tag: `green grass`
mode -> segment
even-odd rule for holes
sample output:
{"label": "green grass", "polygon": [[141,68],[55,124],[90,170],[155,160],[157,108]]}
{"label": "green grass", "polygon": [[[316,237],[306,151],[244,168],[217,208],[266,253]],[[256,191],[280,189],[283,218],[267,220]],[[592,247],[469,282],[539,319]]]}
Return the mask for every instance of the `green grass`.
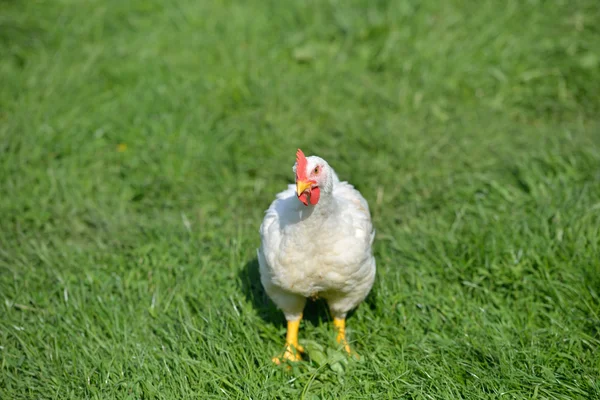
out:
{"label": "green grass", "polygon": [[[2,0],[0,28],[0,399],[48,398],[222,398],[591,399],[600,397],[600,13],[597,0],[553,1],[279,1],[30,1]],[[283,317],[261,291],[255,255],[262,216],[275,194],[293,179],[291,169],[297,147],[326,158],[342,178],[351,181],[369,201],[378,233],[375,244],[379,272],[372,294],[348,320],[350,339],[362,358],[359,363],[333,360],[333,330],[323,303],[310,304],[300,337],[325,346],[326,357],[314,357],[289,371],[273,366],[269,359],[281,350],[285,333]]]}

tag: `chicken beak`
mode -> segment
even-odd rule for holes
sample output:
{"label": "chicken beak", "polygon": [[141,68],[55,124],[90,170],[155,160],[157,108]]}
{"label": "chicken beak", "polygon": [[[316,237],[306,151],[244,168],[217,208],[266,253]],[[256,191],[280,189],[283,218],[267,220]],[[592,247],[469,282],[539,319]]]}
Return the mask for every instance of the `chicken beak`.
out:
{"label": "chicken beak", "polygon": [[312,182],[311,181],[301,180],[297,180],[296,183],[296,190],[297,196],[299,196],[303,194],[306,190],[311,188],[312,184]]}

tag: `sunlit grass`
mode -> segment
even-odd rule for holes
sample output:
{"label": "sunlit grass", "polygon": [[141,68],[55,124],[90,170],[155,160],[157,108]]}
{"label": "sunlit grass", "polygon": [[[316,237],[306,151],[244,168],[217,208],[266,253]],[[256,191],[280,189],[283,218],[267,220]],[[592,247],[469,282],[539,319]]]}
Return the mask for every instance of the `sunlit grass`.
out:
{"label": "sunlit grass", "polygon": [[[0,398],[35,398],[353,398],[536,398],[589,399],[600,397],[600,95],[600,10],[595,1],[422,2],[362,1],[296,2],[6,1],[0,21]],[[287,371],[269,360],[283,348],[284,319],[260,289],[255,258],[260,221],[271,200],[291,181],[296,148],[326,158],[341,178],[354,184],[369,201],[376,227],[377,282],[369,298],[348,320],[349,335],[362,361],[338,361],[329,316],[321,303],[309,304],[300,334],[314,357]]]}

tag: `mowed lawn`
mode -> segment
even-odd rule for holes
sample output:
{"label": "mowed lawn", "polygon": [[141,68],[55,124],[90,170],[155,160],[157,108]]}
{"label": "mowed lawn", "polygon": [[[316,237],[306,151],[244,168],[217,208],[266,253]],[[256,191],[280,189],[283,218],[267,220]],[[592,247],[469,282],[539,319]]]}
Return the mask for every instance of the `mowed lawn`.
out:
{"label": "mowed lawn", "polygon": [[[600,7],[597,0],[307,1],[145,1],[2,0],[0,20],[0,399],[37,399],[332,399],[600,399]],[[293,181],[292,167],[297,147],[327,159],[342,179],[352,182],[369,201],[377,233],[374,247],[379,272],[371,295],[348,319],[349,338],[362,360],[339,359],[330,318],[323,302],[309,303],[299,335],[313,355],[289,370],[270,363],[283,347],[286,322],[259,286],[256,256],[263,213],[277,193]]]}

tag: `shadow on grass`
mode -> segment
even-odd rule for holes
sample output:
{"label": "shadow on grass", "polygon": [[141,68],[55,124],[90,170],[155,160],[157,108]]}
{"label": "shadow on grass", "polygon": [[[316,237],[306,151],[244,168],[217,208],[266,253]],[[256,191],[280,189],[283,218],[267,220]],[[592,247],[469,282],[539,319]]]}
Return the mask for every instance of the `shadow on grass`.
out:
{"label": "shadow on grass", "polygon": [[258,258],[253,258],[245,264],[244,268],[239,271],[239,279],[241,283],[242,289],[247,301],[251,303],[261,318],[266,322],[276,325],[280,325],[285,324],[285,319],[283,313],[277,309],[266,293],[261,283],[260,278]]}
{"label": "shadow on grass", "polygon": [[[286,322],[283,312],[279,310],[267,295],[261,283],[260,278],[259,266],[257,258],[253,258],[245,264],[244,268],[240,271],[238,276],[242,286],[242,290],[246,298],[253,306],[261,318],[268,323],[279,326],[285,326]],[[315,326],[324,323],[329,323],[332,319],[329,313],[327,304],[323,299],[313,300],[309,299],[304,310],[304,320]],[[363,306],[373,309],[376,303],[376,294],[373,289],[365,300]],[[351,318],[355,311],[354,309],[348,314],[348,318]]]}

